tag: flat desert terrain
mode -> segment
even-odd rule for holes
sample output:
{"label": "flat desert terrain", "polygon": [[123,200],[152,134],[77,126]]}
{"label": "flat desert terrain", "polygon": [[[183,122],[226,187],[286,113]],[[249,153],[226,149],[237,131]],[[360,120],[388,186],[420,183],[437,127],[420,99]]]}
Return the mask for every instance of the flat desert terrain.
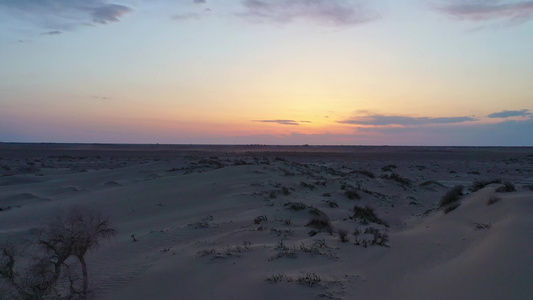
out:
{"label": "flat desert terrain", "polygon": [[[109,219],[109,226],[117,231],[114,237],[102,240],[86,256],[89,284],[88,299],[533,299],[533,148],[415,147],[249,146],[65,144],[0,144],[0,243],[17,247],[16,274],[30,274],[31,242],[40,228],[45,228],[55,216],[73,206],[99,211]],[[16,299],[17,293],[3,278],[0,299]],[[57,287],[55,298],[69,294],[64,279]],[[76,270],[78,262],[70,258],[66,263]]]}

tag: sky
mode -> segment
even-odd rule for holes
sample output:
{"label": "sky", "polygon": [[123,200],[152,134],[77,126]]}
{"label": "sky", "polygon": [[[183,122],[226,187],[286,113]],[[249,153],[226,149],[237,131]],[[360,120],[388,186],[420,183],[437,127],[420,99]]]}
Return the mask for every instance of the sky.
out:
{"label": "sky", "polygon": [[241,0],[0,0],[0,142],[137,143],[198,144],[354,145],[533,146],[533,1],[519,0]]}

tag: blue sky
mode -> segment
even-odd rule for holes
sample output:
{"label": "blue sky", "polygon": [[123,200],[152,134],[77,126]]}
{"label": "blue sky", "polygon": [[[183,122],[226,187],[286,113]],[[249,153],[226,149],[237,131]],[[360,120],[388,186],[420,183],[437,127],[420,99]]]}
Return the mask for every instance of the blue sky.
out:
{"label": "blue sky", "polygon": [[530,86],[533,75],[533,1],[478,0],[474,1],[434,0],[429,1],[273,0],[196,1],[192,0],[0,0],[0,142],[60,142],[264,144],[481,145],[533,146],[533,90]]}

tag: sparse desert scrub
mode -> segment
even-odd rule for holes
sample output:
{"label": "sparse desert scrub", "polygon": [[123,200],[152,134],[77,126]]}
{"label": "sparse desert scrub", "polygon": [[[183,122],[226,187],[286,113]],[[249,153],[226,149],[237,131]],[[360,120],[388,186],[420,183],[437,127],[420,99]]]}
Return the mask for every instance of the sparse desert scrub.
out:
{"label": "sparse desert scrub", "polygon": [[451,211],[459,206],[458,202],[463,193],[464,186],[460,185],[457,185],[451,189],[446,192],[442,197],[440,201],[439,206],[440,208],[444,208],[445,213],[447,213]]}
{"label": "sparse desert scrub", "polygon": [[500,201],[502,199],[499,196],[495,195],[491,195],[487,201],[487,205],[492,205]]}
{"label": "sparse desert scrub", "polygon": [[361,197],[357,192],[356,190],[352,189],[346,189],[344,193],[346,197],[353,200],[356,199],[360,199]]}
{"label": "sparse desert scrub", "polygon": [[326,202],[329,207],[332,208],[337,208],[339,206],[337,202],[332,200],[327,200]]}
{"label": "sparse desert scrub", "polygon": [[343,229],[339,229],[337,232],[339,235],[339,240],[344,243],[348,242],[349,240],[348,235],[348,231]]}
{"label": "sparse desert scrub", "polygon": [[357,171],[353,171],[353,173],[364,175],[372,179],[373,179],[375,178],[375,174],[370,171],[366,170],[355,170]]}
{"label": "sparse desert scrub", "polygon": [[460,205],[460,203],[454,203],[450,204],[445,207],[444,208],[444,213],[447,214],[452,211],[459,207]]}
{"label": "sparse desert scrub", "polygon": [[284,206],[290,209],[297,211],[303,210],[307,208],[307,207],[308,206],[301,202],[288,202],[284,204]]}
{"label": "sparse desert scrub", "polygon": [[274,234],[278,236],[282,236],[283,235],[284,237],[293,236],[294,234],[294,230],[290,229],[283,229],[285,230],[275,228],[271,228],[271,234]]}
{"label": "sparse desert scrub", "polygon": [[381,178],[393,180],[401,184],[406,186],[411,184],[411,180],[407,178],[402,177],[398,174],[397,173],[393,173],[391,174],[385,174],[381,176]]}
{"label": "sparse desert scrub", "polygon": [[314,216],[309,222],[306,226],[308,226],[316,229],[320,231],[324,231],[329,233],[330,234],[334,233],[333,232],[333,227],[329,218],[326,214],[321,216]]}
{"label": "sparse desert scrub", "polygon": [[196,228],[209,228],[211,227],[211,223],[214,219],[215,218],[211,215],[207,215],[206,217],[202,218],[200,222],[192,223],[187,225]]}
{"label": "sparse desert scrub", "polygon": [[469,189],[473,192],[477,191],[481,189],[490,184],[497,183],[501,183],[501,180],[499,179],[496,179],[492,180],[483,180],[475,181],[472,183],[472,187]]}
{"label": "sparse desert scrub", "polygon": [[370,227],[365,229],[365,234],[372,234],[373,236],[372,240],[370,242],[371,245],[375,245],[379,246],[388,247],[387,242],[389,241],[389,237],[386,233],[382,233],[379,229],[372,227]]}
{"label": "sparse desert scrub", "polygon": [[314,273],[308,273],[306,274],[301,276],[296,280],[301,284],[306,285],[310,287],[312,287],[316,284],[317,284],[321,282],[321,280],[320,276],[319,276]]}
{"label": "sparse desert scrub", "polygon": [[300,184],[302,187],[310,189],[310,190],[314,190],[316,188],[315,185],[311,184],[312,183],[307,183],[302,181],[301,183],[300,181]]}
{"label": "sparse desert scrub", "polygon": [[504,185],[496,189],[496,192],[512,192],[516,191],[515,185],[512,183],[508,181],[503,183],[505,184]]}
{"label": "sparse desert scrub", "polygon": [[287,186],[282,186],[281,190],[282,194],[286,196],[291,194],[291,192],[290,188],[286,187]]}
{"label": "sparse desert scrub", "polygon": [[310,207],[309,213],[314,216],[320,217],[322,216],[326,216],[326,214],[319,209],[314,207]]}
{"label": "sparse desert scrub", "polygon": [[363,224],[373,223],[383,225],[387,227],[388,227],[388,224],[384,221],[377,217],[376,213],[375,213],[374,209],[369,206],[362,207],[356,206],[354,206],[353,211],[353,215],[349,218],[356,220],[358,220]]}
{"label": "sparse desert scrub", "polygon": [[258,225],[262,223],[262,222],[266,222],[268,219],[266,215],[261,215],[259,216],[254,219],[254,223]]}
{"label": "sparse desert scrub", "polygon": [[437,181],[433,180],[429,180],[427,181],[426,181],[420,184],[421,187],[426,186],[435,185],[443,187],[444,186]]}
{"label": "sparse desert scrub", "polygon": [[291,282],[292,280],[293,279],[289,277],[283,273],[278,273],[280,274],[276,274],[268,276],[267,275],[266,281],[270,283],[277,283],[281,282],[285,279],[288,281],[286,282]]}
{"label": "sparse desert scrub", "polygon": [[487,223],[474,223],[474,228],[475,230],[490,229],[492,225],[490,224],[492,223],[485,224]]}
{"label": "sparse desert scrub", "polygon": [[381,168],[383,170],[381,171],[388,172],[392,172],[394,168],[395,170],[397,167],[396,165],[390,164]]}

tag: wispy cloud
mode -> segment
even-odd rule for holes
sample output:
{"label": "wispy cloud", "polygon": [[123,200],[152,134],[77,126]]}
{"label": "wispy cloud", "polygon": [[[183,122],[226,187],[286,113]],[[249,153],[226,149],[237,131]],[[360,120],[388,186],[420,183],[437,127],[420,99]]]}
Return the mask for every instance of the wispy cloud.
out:
{"label": "wispy cloud", "polygon": [[111,3],[106,0],[2,0],[0,3],[0,9],[5,9],[9,11],[10,15],[32,22],[43,28],[50,29],[50,32],[65,30],[72,30],[83,25],[106,24],[114,22],[119,22],[124,15],[132,11],[131,7]]}
{"label": "wispy cloud", "polygon": [[288,23],[301,19],[307,19],[322,24],[336,26],[344,26],[355,25],[371,21],[379,17],[376,13],[365,10],[362,6],[352,1],[330,0],[274,0],[270,1],[254,0],[246,0],[242,1],[245,11],[237,15],[250,20],[262,22]]}
{"label": "wispy cloud", "polygon": [[180,21],[189,20],[198,20],[201,18],[201,14],[197,13],[185,13],[181,14],[176,14],[171,17],[174,20]]}
{"label": "wispy cloud", "polygon": [[452,17],[463,20],[479,21],[494,20],[505,20],[510,21],[513,23],[522,23],[533,19],[533,1],[492,0],[474,0],[466,1],[452,0],[454,1],[449,1],[445,4],[438,6],[438,10]]}
{"label": "wispy cloud", "polygon": [[94,8],[92,12],[93,20],[94,22],[102,24],[107,24],[110,22],[119,22],[121,17],[126,14],[132,11],[132,9],[128,7],[120,5],[114,4],[108,4],[110,5],[105,5]]}
{"label": "wispy cloud", "polygon": [[282,125],[300,125],[300,123],[312,123],[309,121],[304,121],[286,120],[282,120],[278,119],[276,120],[254,120],[254,122],[272,123],[276,123]]}
{"label": "wispy cloud", "polygon": [[488,115],[489,118],[503,118],[516,117],[529,116],[533,115],[532,113],[530,113],[528,109],[523,109],[521,110],[512,110],[510,111],[506,110]]}
{"label": "wispy cloud", "polygon": [[54,30],[55,31],[50,31],[41,33],[41,35],[58,35],[62,34],[62,31]]}
{"label": "wispy cloud", "polygon": [[194,0],[193,2],[196,4],[205,4],[208,2],[205,0]]}
{"label": "wispy cloud", "polygon": [[385,126],[392,125],[411,126],[415,125],[436,124],[447,124],[467,122],[479,120],[474,117],[465,116],[461,117],[440,117],[438,118],[422,117],[396,116],[392,115],[369,115],[367,116],[361,116],[346,120],[338,121],[338,123],[348,124],[355,125],[362,125]]}

